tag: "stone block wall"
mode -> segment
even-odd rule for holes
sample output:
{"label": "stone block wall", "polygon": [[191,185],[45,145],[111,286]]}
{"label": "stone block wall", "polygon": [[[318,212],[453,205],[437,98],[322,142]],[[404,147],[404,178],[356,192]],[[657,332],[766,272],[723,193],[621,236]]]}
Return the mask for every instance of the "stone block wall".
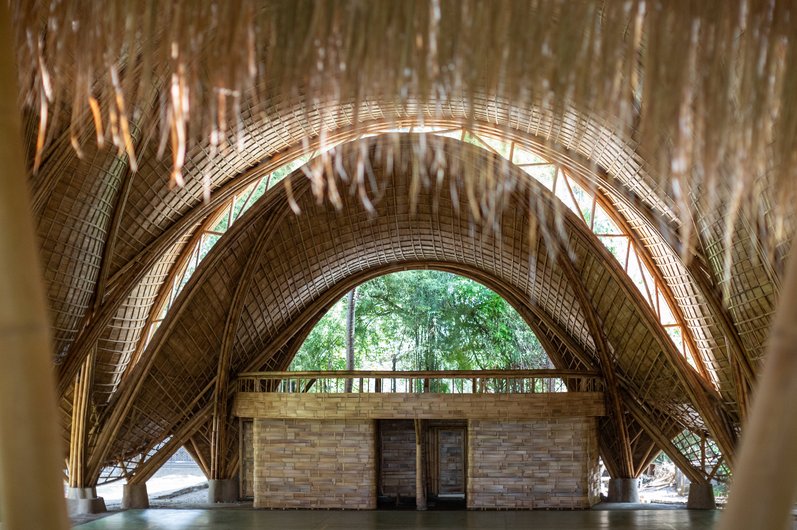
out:
{"label": "stone block wall", "polygon": [[436,394],[432,393],[404,394],[375,393],[345,394],[257,392],[240,392],[236,394],[233,410],[236,416],[246,418],[280,418],[333,420],[344,419],[399,419],[462,420],[466,419],[519,420],[595,416],[605,416],[604,395],[598,392],[572,392],[529,394]]}
{"label": "stone block wall", "polygon": [[380,494],[391,497],[416,497],[416,449],[415,428],[412,420],[384,420],[379,422],[381,452],[380,457]]}
{"label": "stone block wall", "polygon": [[253,424],[253,420],[243,420],[240,422],[241,452],[241,459],[240,463],[241,467],[240,476],[240,497],[244,499],[252,499],[254,496],[254,480],[255,460],[254,462]]}
{"label": "stone block wall", "polygon": [[284,419],[255,419],[253,437],[255,466],[254,479],[254,508],[325,508],[376,509],[375,435],[375,422],[368,420],[306,420]]}
{"label": "stone block wall", "polygon": [[597,427],[595,418],[555,418],[557,419],[522,421],[497,421],[471,420],[468,424],[468,475],[467,498],[468,508],[479,509],[585,509],[597,502],[598,489],[594,477],[598,464]]}

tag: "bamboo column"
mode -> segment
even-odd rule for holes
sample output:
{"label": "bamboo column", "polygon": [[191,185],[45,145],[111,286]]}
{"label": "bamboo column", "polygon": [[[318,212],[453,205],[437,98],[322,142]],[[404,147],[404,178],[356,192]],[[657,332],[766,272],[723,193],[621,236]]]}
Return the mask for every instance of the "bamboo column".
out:
{"label": "bamboo column", "polygon": [[0,166],[2,173],[0,188],[0,343],[2,347],[2,368],[0,372],[0,511],[5,529],[68,529],[69,525],[66,515],[63,486],[63,449],[59,443],[49,327],[28,191],[20,124],[20,112],[17,104],[16,71],[14,61],[9,4],[0,5],[0,131]]}
{"label": "bamboo column", "polygon": [[424,420],[418,419],[414,420],[416,444],[416,509],[420,511],[427,510],[426,482],[425,477],[426,461],[425,456],[424,443],[425,439],[424,432]]}
{"label": "bamboo column", "polygon": [[748,422],[744,428],[737,466],[735,470],[728,504],[719,525],[720,530],[738,530],[756,528],[783,530],[791,528],[791,511],[797,495],[797,415],[793,409],[797,400],[797,255],[793,252],[789,259],[784,288],[781,294],[762,375],[757,385],[758,389],[754,396]]}
{"label": "bamboo column", "polygon": [[69,487],[74,488],[82,488],[89,487],[86,471],[86,444],[88,433],[89,410],[90,396],[94,375],[94,361],[96,353],[96,347],[86,359],[76,378],[73,393],[72,423],[71,428],[69,462]]}

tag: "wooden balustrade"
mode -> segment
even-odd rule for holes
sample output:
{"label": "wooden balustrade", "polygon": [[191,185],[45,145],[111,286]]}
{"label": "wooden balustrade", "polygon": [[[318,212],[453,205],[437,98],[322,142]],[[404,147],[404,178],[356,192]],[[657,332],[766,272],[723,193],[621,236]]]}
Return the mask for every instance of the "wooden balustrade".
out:
{"label": "wooden balustrade", "polygon": [[442,393],[461,394],[484,393],[541,393],[564,392],[603,392],[605,385],[599,372],[543,369],[539,370],[464,370],[442,371],[303,371],[242,373],[238,376],[236,388],[238,392],[327,393],[344,393],[345,381],[353,380],[352,393]]}

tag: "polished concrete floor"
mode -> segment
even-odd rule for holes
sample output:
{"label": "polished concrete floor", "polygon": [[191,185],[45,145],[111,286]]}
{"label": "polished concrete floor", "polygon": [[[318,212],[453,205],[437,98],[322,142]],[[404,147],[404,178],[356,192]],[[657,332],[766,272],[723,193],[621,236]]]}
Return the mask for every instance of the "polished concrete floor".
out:
{"label": "polished concrete floor", "polygon": [[720,511],[604,509],[586,511],[448,511],[426,512],[404,511],[274,511],[243,509],[216,509],[166,509],[132,510],[118,513],[78,526],[78,530],[179,529],[249,529],[262,528],[285,529],[343,529],[347,530],[370,529],[501,529],[527,528],[537,530],[560,529],[711,529],[718,520]]}

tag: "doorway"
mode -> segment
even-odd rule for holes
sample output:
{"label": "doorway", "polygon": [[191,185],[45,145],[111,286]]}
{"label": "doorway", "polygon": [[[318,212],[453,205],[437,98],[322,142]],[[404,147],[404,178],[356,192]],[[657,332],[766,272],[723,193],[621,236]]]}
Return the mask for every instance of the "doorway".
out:
{"label": "doorway", "polygon": [[452,422],[430,422],[427,440],[427,446],[429,458],[427,463],[428,475],[427,483],[430,505],[441,509],[456,509],[465,507],[467,476],[467,430],[465,422],[454,421]]}
{"label": "doorway", "polygon": [[[467,425],[465,421],[429,420],[425,427],[424,447],[425,489],[429,509],[464,509],[466,505],[467,465]],[[415,428],[412,420],[379,420],[377,441],[378,459],[378,507],[415,509],[416,463]]]}

